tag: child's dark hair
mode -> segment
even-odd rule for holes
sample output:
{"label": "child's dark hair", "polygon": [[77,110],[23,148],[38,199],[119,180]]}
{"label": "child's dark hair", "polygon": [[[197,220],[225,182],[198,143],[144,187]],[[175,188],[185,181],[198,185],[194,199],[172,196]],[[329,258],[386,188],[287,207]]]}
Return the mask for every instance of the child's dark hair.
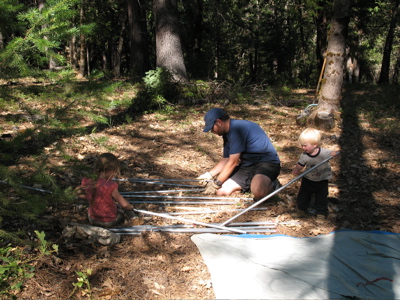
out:
{"label": "child's dark hair", "polygon": [[106,174],[110,175],[110,177],[119,176],[120,174],[120,163],[117,157],[110,153],[102,153],[98,158],[95,163],[95,171],[97,176],[102,172]]}

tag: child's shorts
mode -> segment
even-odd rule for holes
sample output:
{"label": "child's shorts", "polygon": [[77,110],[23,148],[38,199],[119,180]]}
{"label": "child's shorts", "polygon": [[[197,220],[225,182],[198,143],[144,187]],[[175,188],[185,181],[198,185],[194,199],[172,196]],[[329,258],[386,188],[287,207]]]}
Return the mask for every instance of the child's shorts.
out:
{"label": "child's shorts", "polygon": [[124,220],[124,214],[118,211],[116,219],[114,221],[104,222],[94,219],[88,214],[89,221],[93,226],[97,226],[105,228],[109,228],[117,225],[123,222]]}

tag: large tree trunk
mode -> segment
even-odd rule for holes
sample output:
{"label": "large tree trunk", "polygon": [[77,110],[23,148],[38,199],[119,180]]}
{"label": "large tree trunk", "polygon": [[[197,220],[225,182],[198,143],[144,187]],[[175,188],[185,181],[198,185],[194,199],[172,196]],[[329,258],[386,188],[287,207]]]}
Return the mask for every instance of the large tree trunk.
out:
{"label": "large tree trunk", "polygon": [[352,0],[334,0],[333,14],[329,36],[328,46],[326,54],[326,64],[324,74],[324,78],[321,85],[321,90],[318,96],[318,104],[317,109],[312,112],[308,119],[308,123],[319,129],[327,131],[335,127],[335,114],[339,112],[341,94],[343,79],[344,60],[346,56],[345,45],[349,20],[351,11]]}
{"label": "large tree trunk", "polygon": [[184,62],[179,31],[177,6],[175,0],[153,0],[153,8],[155,19],[156,41],[156,63],[157,67],[166,68],[172,75],[174,81],[181,81],[185,82],[188,81],[186,70]]}
{"label": "large tree trunk", "polygon": [[128,19],[130,42],[130,67],[133,72],[134,77],[142,78],[146,74],[144,73],[150,69],[149,55],[149,51],[147,38],[146,17],[146,10],[144,6],[144,1],[136,0],[127,0]]}
{"label": "large tree trunk", "polygon": [[400,0],[395,0],[394,3],[394,7],[390,25],[387,35],[385,43],[382,62],[381,69],[380,77],[379,78],[378,83],[389,83],[390,59],[391,54],[392,50],[394,36],[397,22],[398,18],[400,14]]}

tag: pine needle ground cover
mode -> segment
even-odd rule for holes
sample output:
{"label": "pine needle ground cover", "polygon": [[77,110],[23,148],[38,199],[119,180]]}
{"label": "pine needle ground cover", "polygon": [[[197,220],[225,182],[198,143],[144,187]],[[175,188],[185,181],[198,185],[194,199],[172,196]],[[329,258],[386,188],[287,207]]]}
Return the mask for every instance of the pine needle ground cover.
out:
{"label": "pine needle ground cover", "polygon": [[[208,170],[220,159],[222,143],[220,138],[202,132],[204,114],[210,107],[225,106],[232,118],[251,120],[261,125],[271,138],[282,160],[282,170],[279,179],[283,185],[294,178],[290,173],[301,152],[297,144],[298,135],[305,128],[296,124],[296,118],[307,105],[313,103],[316,94],[314,90],[279,88],[248,95],[232,103],[223,98],[214,99],[197,104],[170,104],[168,108],[139,113],[129,108],[138,91],[137,87],[126,82],[38,82],[26,80],[13,82],[2,82],[0,93],[0,130],[1,136],[0,159],[1,175],[0,194],[2,245],[4,254],[11,252],[9,242],[27,255],[38,253],[39,249],[29,244],[39,241],[35,231],[44,232],[47,243],[58,245],[58,251],[31,264],[35,269],[32,276],[23,280],[20,289],[12,291],[18,299],[44,298],[63,299],[70,297],[79,299],[215,299],[208,271],[197,248],[190,239],[191,234],[179,234],[147,232],[139,236],[124,236],[121,243],[111,248],[76,240],[63,240],[61,233],[68,222],[88,223],[85,203],[75,201],[73,190],[84,176],[91,173],[94,160],[101,152],[115,153],[122,162],[122,178],[194,178]],[[346,86],[343,92],[341,122],[333,131],[323,133],[323,146],[330,149],[340,149],[341,154],[332,164],[334,175],[329,187],[329,218],[325,224],[317,224],[313,218],[306,219],[294,226],[284,225],[285,221],[294,220],[289,214],[294,211],[299,182],[295,183],[262,205],[267,210],[245,213],[238,221],[272,221],[278,223],[277,232],[296,237],[317,236],[341,229],[376,230],[400,233],[399,208],[399,157],[400,153],[398,87]],[[222,223],[236,213],[223,211],[238,207],[216,206],[220,213],[192,215],[194,221]],[[137,183],[121,182],[120,191],[145,191],[156,187]],[[139,209],[158,211],[176,211],[181,209],[174,206],[154,204],[138,204]],[[179,222],[153,217],[148,224],[153,225],[179,224]],[[8,239],[11,233],[16,240]],[[36,189],[27,189],[21,186],[28,186]],[[252,197],[248,194],[239,196]]]}

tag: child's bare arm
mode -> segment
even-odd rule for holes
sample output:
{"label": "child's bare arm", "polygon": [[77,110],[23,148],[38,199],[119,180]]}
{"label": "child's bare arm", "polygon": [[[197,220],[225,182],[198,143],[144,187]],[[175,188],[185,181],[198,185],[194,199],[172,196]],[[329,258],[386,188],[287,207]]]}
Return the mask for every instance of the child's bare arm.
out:
{"label": "child's bare arm", "polygon": [[332,151],[331,154],[332,158],[333,157],[337,156],[340,152],[341,151]]}
{"label": "child's bare arm", "polygon": [[119,192],[118,190],[114,190],[112,194],[112,196],[124,210],[133,210],[134,208]]}
{"label": "child's bare arm", "polygon": [[76,187],[74,191],[75,194],[78,199],[86,199],[86,196],[84,187],[81,184],[80,186]]}
{"label": "child's bare arm", "polygon": [[296,175],[300,174],[300,173],[303,168],[303,166],[301,166],[301,165],[297,163],[293,170],[292,169],[292,174]]}

